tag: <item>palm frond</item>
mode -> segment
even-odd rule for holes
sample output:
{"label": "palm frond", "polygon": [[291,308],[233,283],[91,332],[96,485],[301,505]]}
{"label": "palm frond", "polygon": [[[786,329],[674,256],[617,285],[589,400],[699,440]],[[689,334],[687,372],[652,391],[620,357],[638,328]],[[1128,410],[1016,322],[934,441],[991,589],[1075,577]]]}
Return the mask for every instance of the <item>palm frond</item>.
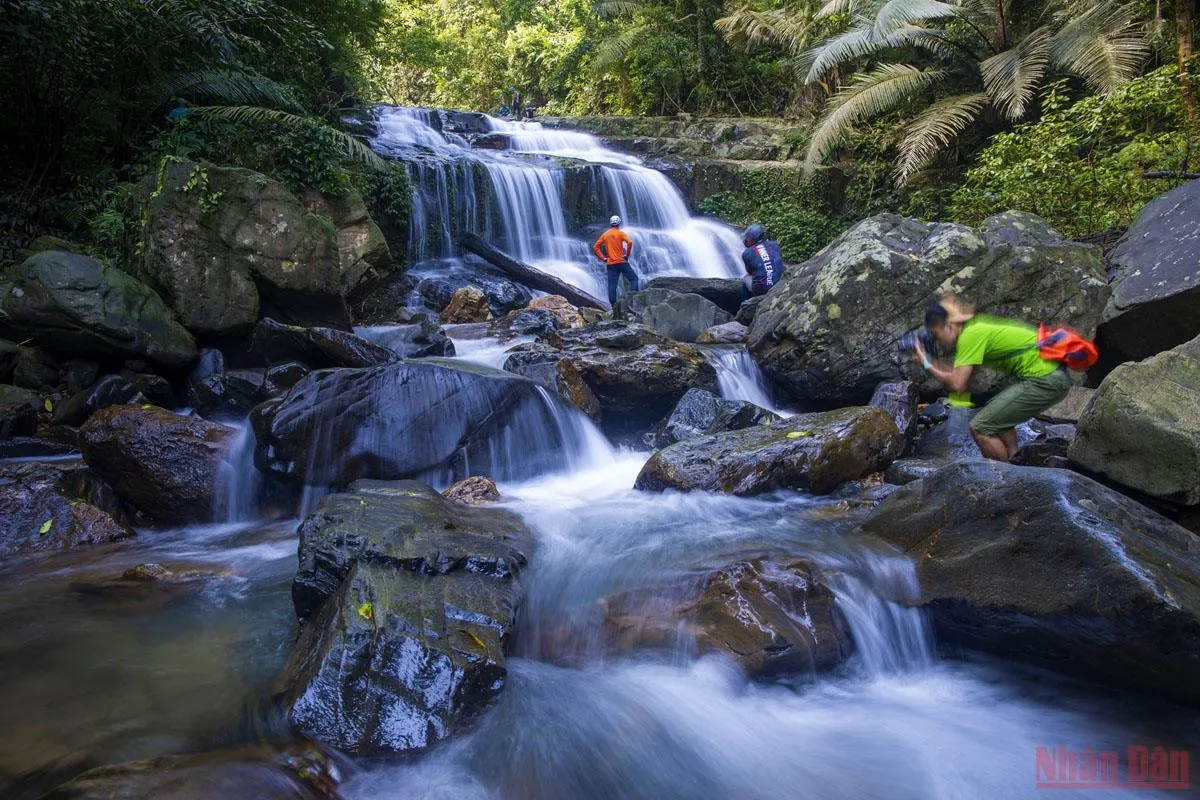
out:
{"label": "palm frond", "polygon": [[897,182],[903,184],[916,172],[927,164],[934,156],[977,118],[990,99],[986,91],[945,98],[931,105],[905,126],[903,138],[899,146],[899,157],[896,170]]}
{"label": "palm frond", "polygon": [[1017,120],[1023,117],[1044,76],[1049,62],[1052,36],[1049,28],[1044,26],[1031,32],[1016,45],[981,62],[979,66],[986,90],[993,104],[1010,120]]}
{"label": "palm frond", "polygon": [[874,32],[877,37],[883,37],[904,27],[929,20],[951,17],[959,13],[958,8],[938,0],[888,0],[878,10],[874,18]]}
{"label": "palm frond", "polygon": [[299,111],[299,104],[290,89],[261,75],[232,69],[228,70],[210,70],[170,75],[155,90],[164,102],[174,97],[182,97],[224,105],[265,106]]}
{"label": "palm frond", "polygon": [[593,64],[596,71],[601,71],[621,61],[634,46],[646,36],[647,26],[637,26],[627,30],[615,38],[605,39],[596,49]]}
{"label": "palm frond", "polygon": [[846,135],[855,124],[887,112],[944,79],[946,72],[939,70],[923,70],[909,65],[897,64],[882,64],[870,72],[858,75],[851,84],[833,97],[826,113],[818,123],[811,137],[805,160],[805,173],[810,173],[816,166]]}
{"label": "palm frond", "polygon": [[329,142],[341,150],[347,159],[378,171],[387,171],[388,163],[379,156],[364,142],[321,121],[280,110],[253,106],[203,106],[190,109],[188,114],[207,118],[225,120],[247,125],[276,124],[292,128],[308,128],[316,131]]}
{"label": "palm frond", "polygon": [[824,5],[815,12],[813,18],[818,20],[841,14],[853,14],[866,4],[863,0],[828,0]]}
{"label": "palm frond", "polygon": [[814,83],[834,68],[869,56],[886,49],[907,46],[914,46],[939,54],[945,54],[949,48],[942,31],[914,25],[905,25],[883,35],[877,34],[873,24],[868,20],[864,20],[857,26],[841,34],[831,37],[801,56],[801,64],[808,68],[804,83]]}
{"label": "palm frond", "polygon": [[640,0],[606,0],[606,2],[598,3],[595,7],[599,16],[606,17],[630,16],[645,8],[645,4]]}
{"label": "palm frond", "polygon": [[773,43],[780,45],[791,52],[796,52],[807,46],[812,26],[810,18],[805,14],[786,8],[781,8],[762,11],[743,6],[726,16],[715,21],[714,27],[730,41],[742,41],[752,45]]}
{"label": "palm frond", "polygon": [[1050,53],[1051,60],[1066,71],[1081,77],[1096,91],[1105,93],[1137,76],[1141,65],[1149,54],[1147,30],[1138,22],[1134,8],[1101,0],[1082,13],[1074,13],[1053,38]]}

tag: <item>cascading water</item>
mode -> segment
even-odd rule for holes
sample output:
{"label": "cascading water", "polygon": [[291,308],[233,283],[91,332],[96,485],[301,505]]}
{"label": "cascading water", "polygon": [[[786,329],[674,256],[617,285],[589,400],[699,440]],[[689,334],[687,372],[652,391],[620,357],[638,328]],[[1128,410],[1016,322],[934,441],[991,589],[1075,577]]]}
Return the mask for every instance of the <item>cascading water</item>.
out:
{"label": "cascading water", "polygon": [[480,115],[468,116],[480,130],[465,137],[450,131],[444,114],[426,109],[384,108],[380,112],[375,148],[387,157],[402,159],[415,185],[410,221],[412,273],[419,275],[465,267],[454,238],[464,232],[476,233],[525,262],[556,275],[598,296],[604,293],[603,269],[590,251],[591,242],[610,214],[620,214],[636,244],[632,263],[643,279],[666,274],[706,277],[737,277],[741,245],[736,234],[715,221],[691,217],[679,192],[662,173],[642,165],[638,159],[606,149],[595,137],[583,133],[542,130],[540,124],[508,122]]}
{"label": "cascading water", "polygon": [[717,372],[718,386],[721,396],[727,399],[746,401],[784,416],[790,416],[790,412],[778,407],[772,398],[766,378],[743,346],[734,347],[703,347],[703,351]]}
{"label": "cascading water", "polygon": [[247,420],[234,425],[236,432],[229,447],[225,450],[218,468],[217,479],[217,489],[214,495],[218,506],[214,511],[214,517],[217,522],[234,523],[254,522],[258,517],[258,506],[262,477],[255,464],[255,452],[256,442],[253,429]]}

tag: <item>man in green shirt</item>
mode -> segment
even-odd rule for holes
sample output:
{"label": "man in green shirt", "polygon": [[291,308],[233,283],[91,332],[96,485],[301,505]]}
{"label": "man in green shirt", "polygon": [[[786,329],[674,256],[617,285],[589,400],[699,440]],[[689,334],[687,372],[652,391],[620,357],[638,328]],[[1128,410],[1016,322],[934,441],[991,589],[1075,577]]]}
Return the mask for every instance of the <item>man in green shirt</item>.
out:
{"label": "man in green shirt", "polygon": [[1017,451],[1016,426],[1062,400],[1069,391],[1071,381],[1063,365],[1042,358],[1037,347],[1037,329],[1017,320],[976,314],[973,307],[955,296],[947,296],[927,307],[925,326],[943,349],[955,352],[953,366],[935,364],[919,343],[914,353],[916,360],[936,379],[953,392],[965,391],[974,369],[979,366],[1014,375],[1020,381],[1000,392],[971,420],[971,431],[983,455],[994,460],[1009,461]]}

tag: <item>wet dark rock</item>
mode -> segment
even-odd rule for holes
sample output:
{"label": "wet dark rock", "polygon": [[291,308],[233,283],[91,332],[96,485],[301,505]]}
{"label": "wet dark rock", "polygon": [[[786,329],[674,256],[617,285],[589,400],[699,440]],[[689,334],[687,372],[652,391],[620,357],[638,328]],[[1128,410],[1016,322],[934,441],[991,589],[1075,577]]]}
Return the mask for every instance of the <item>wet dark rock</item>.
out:
{"label": "wet dark rock", "polygon": [[131,358],[145,358],[162,365],[177,368],[185,366],[196,357],[195,342],[153,290],[131,276],[90,257],[61,252],[43,252],[28,259],[13,273],[11,284],[0,285],[0,333],[16,333],[56,353],[111,362]]}
{"label": "wet dark rock", "polygon": [[125,405],[106,408],[94,414],[80,430],[80,443],[85,462],[98,475],[110,483],[121,497],[156,521],[169,524],[209,521],[213,516],[218,469],[233,432],[230,428],[195,417],[182,416],[158,407]]}
{"label": "wet dark rock", "polygon": [[673,584],[632,592],[605,599],[604,635],[610,650],[621,653],[650,648],[676,650],[691,643],[700,654],[721,654],[734,660],[748,676],[808,673],[832,668],[842,663],[854,649],[849,629],[818,569],[806,561],[761,558],[732,564],[697,576],[685,576]]}
{"label": "wet dark rock", "polygon": [[700,333],[696,339],[696,343],[707,344],[737,344],[744,343],[748,336],[748,327],[736,321],[732,321],[713,326]]}
{"label": "wet dark rock", "polygon": [[1200,336],[1189,342],[1141,362],[1122,364],[1105,378],[1080,418],[1077,436],[1070,449],[1070,459],[1089,471],[1158,498],[1188,505],[1200,505]]}
{"label": "wet dark rock", "polygon": [[345,776],[345,768],[314,744],[303,742],[262,742],[191,755],[172,755],[96,768],[79,775],[46,795],[43,800],[218,800],[338,800],[337,788]]}
{"label": "wet dark rock", "polygon": [[67,392],[73,394],[84,390],[92,386],[99,378],[101,374],[101,365],[90,359],[71,359],[63,366],[63,377],[65,381]]}
{"label": "wet dark rock", "polygon": [[940,640],[951,647],[965,646],[1189,704],[1200,704],[1200,685],[1193,679],[1200,664],[1200,538],[1134,501],[1080,475],[1062,470],[1020,467],[981,460],[954,464],[893,493],[863,525],[863,530],[897,545],[914,560],[918,570],[919,598],[894,600],[930,610]]}
{"label": "wet dark rock", "polygon": [[311,371],[299,362],[292,361],[274,365],[265,371],[263,386],[263,394],[267,397],[276,397],[289,390]]}
{"label": "wet dark rock", "polygon": [[38,417],[42,407],[42,399],[36,392],[5,384],[0,384],[0,439],[22,436],[31,436],[36,432]]}
{"label": "wet dark rock", "polygon": [[0,436],[0,459],[31,458],[50,458],[66,455],[78,455],[77,451],[73,445],[69,443],[49,440],[39,437],[20,436],[5,438]]}
{"label": "wet dark rock", "polygon": [[716,491],[745,496],[787,487],[824,494],[849,481],[882,470],[902,452],[903,440],[891,417],[880,408],[862,407],[797,416],[775,423],[686,440],[659,451],[644,466],[635,483],[636,489],[658,491],[670,489]]}
{"label": "wet dark rock", "polygon": [[[865,402],[879,383],[920,377],[920,368],[894,346],[902,334],[921,323],[926,303],[949,290],[979,303],[979,311],[1036,322],[1062,322],[1092,336],[1110,292],[1098,248],[1065,240],[1039,218],[1022,212],[1008,212],[990,218],[974,229],[954,224],[929,224],[887,213],[863,220],[785,278],[766,295],[751,327],[747,347],[766,375],[792,391],[801,400],[851,404]],[[973,378],[974,391],[985,392],[1002,386],[1003,376],[984,369]]]}
{"label": "wet dark rock", "polygon": [[409,302],[416,290],[418,279],[404,272],[395,272],[364,280],[352,293],[349,298],[354,324],[362,326],[395,324],[406,321],[404,316],[408,311]]}
{"label": "wet dark rock", "polygon": [[1102,356],[1114,365],[1125,360],[1141,360],[1200,336],[1200,221],[1200,181],[1190,181],[1154,199],[1144,207],[1133,224],[1107,257],[1113,269],[1112,294],[1105,309],[1099,334]]}
{"label": "wet dark rock", "polygon": [[[259,445],[258,460],[260,468],[296,483],[324,486],[343,486],[360,477],[391,479],[420,476],[437,469],[459,478],[468,476],[467,465],[488,463],[489,439],[525,414],[543,413],[544,404],[533,381],[493,370],[423,359],[367,369],[324,370],[308,374],[275,404],[257,409],[252,417]],[[549,418],[537,417],[537,424],[553,427]]]}
{"label": "wet dark rock", "polygon": [[518,337],[545,337],[559,329],[558,320],[550,310],[526,308],[510,312],[488,326],[489,334],[504,343]]}
{"label": "wet dark rock", "polygon": [[707,390],[692,388],[683,396],[667,420],[664,431],[666,444],[727,431],[743,429],[779,420],[778,415],[745,401],[727,400]]}
{"label": "wet dark rock", "polygon": [[[387,270],[391,259],[381,231],[371,220],[361,198],[351,190],[339,198],[308,193],[299,198],[278,181],[250,170],[184,161],[167,163],[146,214],[144,255],[139,276],[161,293],[189,330],[209,337],[245,334],[260,316],[269,315],[299,325],[349,325],[345,296],[372,270]],[[198,200],[199,192],[220,198],[208,208]],[[184,188],[200,184],[205,188],[195,191]]]}
{"label": "wet dark rock", "polygon": [[883,409],[891,415],[901,433],[905,443],[905,451],[911,445],[918,431],[918,413],[919,387],[911,381],[898,381],[883,383],[876,387],[868,405]]}
{"label": "wet dark rock", "polygon": [[750,298],[741,303],[734,317],[735,321],[750,328],[757,314],[758,309],[768,295],[759,295]]}
{"label": "wet dark rock", "polygon": [[614,318],[642,324],[676,341],[693,342],[707,329],[731,321],[731,315],[700,294],[687,294],[660,288],[654,288],[622,295],[613,310]]}
{"label": "wet dark rock", "polygon": [[660,289],[687,294],[696,294],[710,301],[732,316],[737,314],[742,303],[743,283],[738,279],[674,277],[660,277],[650,280],[646,285],[646,289]]}
{"label": "wet dark rock", "polygon": [[191,382],[188,388],[188,401],[195,411],[207,419],[230,421],[242,420],[265,396],[265,369],[241,369],[227,371]]}
{"label": "wet dark rock", "polygon": [[678,343],[646,327],[621,321],[607,321],[581,328],[559,331],[539,342],[514,348],[505,366],[505,370],[521,372],[535,365],[553,364],[560,380],[557,384],[560,396],[599,420],[611,435],[646,430],[665,417],[691,387],[716,391],[716,372],[701,352],[690,345]]}
{"label": "wet dark rock", "polygon": [[1076,436],[1076,426],[1071,424],[1046,424],[1037,419],[1029,422],[1029,428],[1035,435],[1033,439],[1022,443],[1011,461],[1014,465],[1025,466],[1065,468],[1069,465],[1068,452],[1069,446]]}
{"label": "wet dark rock", "polygon": [[272,319],[262,319],[255,325],[251,350],[270,365],[296,361],[312,369],[343,367],[366,367],[382,365],[396,360],[396,355],[386,348],[366,340],[350,332],[331,328],[307,328],[279,323]]}
{"label": "wet dark rock", "polygon": [[464,287],[470,286],[480,289],[487,298],[493,317],[527,306],[533,297],[531,291],[510,279],[498,270],[487,265],[471,263],[469,267],[453,266],[447,271],[441,271],[436,274],[421,276],[415,290],[423,299],[426,305],[434,311],[441,312],[449,305],[455,292]]}
{"label": "wet dark rock", "polygon": [[480,505],[499,502],[501,497],[494,481],[486,476],[472,476],[454,484],[442,493],[445,498],[472,505]]}
{"label": "wet dark rock", "polygon": [[169,383],[163,378],[156,375],[124,373],[107,375],[85,390],[77,393],[55,407],[52,417],[54,424],[78,427],[84,424],[89,417],[97,411],[115,405],[138,404],[150,404],[169,408],[175,406],[175,395]]}
{"label": "wet dark rock", "polygon": [[25,462],[0,465],[0,555],[55,550],[122,540],[134,536],[116,493],[82,464],[66,462],[51,463]]}
{"label": "wet dark rock", "polygon": [[547,295],[533,298],[528,304],[527,309],[542,311],[548,311],[554,318],[558,329],[582,327],[587,324],[582,309],[571,304],[566,298],[559,295]]}
{"label": "wet dark rock", "polygon": [[511,512],[448,501],[423,483],[358,481],[345,493],[331,495],[301,527],[300,567],[293,590],[298,615],[307,620],[275,690],[296,730],[356,755],[417,751],[433,746],[465,728],[495,699],[506,681],[506,655],[522,593],[518,578],[532,548],[532,534]]}

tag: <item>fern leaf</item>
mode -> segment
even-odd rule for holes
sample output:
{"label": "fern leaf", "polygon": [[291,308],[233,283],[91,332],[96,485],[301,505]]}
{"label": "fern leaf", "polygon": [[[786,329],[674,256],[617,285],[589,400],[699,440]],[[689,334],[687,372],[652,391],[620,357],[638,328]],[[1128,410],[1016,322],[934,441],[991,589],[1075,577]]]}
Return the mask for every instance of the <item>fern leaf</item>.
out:
{"label": "fern leaf", "polygon": [[365,143],[350,135],[318,120],[275,109],[252,106],[203,106],[190,109],[189,114],[197,116],[225,120],[247,125],[276,124],[293,128],[312,127],[330,142],[342,150],[347,159],[378,171],[386,171],[389,165]]}
{"label": "fern leaf", "polygon": [[995,106],[1010,120],[1018,120],[1024,116],[1044,76],[1050,59],[1051,35],[1048,27],[1044,26],[1031,32],[1014,47],[993,56],[980,63],[980,70],[986,90]]}
{"label": "fern leaf", "polygon": [[905,126],[904,135],[899,147],[899,157],[896,170],[897,182],[902,185],[917,171],[925,165],[963,130],[976,120],[990,99],[986,91],[945,98],[931,105]]}
{"label": "fern leaf", "polygon": [[1066,71],[1082,78],[1096,91],[1105,93],[1137,76],[1141,66],[1149,54],[1148,34],[1144,26],[1139,24],[1133,7],[1099,2],[1080,14],[1075,6],[1066,10],[1067,21],[1053,38],[1050,53],[1051,60]]}

